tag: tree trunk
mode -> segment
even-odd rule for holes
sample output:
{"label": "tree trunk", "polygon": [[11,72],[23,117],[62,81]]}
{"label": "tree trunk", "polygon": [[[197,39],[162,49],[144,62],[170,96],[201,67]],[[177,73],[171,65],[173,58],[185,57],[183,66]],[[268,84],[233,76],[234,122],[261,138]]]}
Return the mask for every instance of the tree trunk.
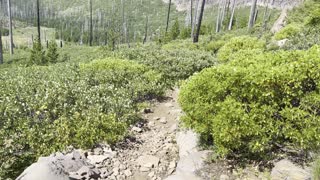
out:
{"label": "tree trunk", "polygon": [[251,30],[253,28],[254,24],[255,17],[256,13],[257,0],[252,0],[252,2],[250,14],[248,24],[248,29]]}
{"label": "tree trunk", "polygon": [[190,18],[191,28],[193,25],[193,0],[190,0]]}
{"label": "tree trunk", "polygon": [[172,0],[169,0],[169,3],[167,16],[166,29],[166,34],[168,31],[170,17],[171,5]]}
{"label": "tree trunk", "polygon": [[7,0],[8,11],[9,21],[9,28],[10,44],[10,54],[12,55],[14,54],[13,47],[14,49],[13,39],[12,24],[12,20],[11,5],[11,0]]}
{"label": "tree trunk", "polygon": [[192,26],[191,34],[191,38],[194,38],[194,33],[195,27],[197,23],[197,17],[199,4],[200,0],[197,0],[197,3],[195,9],[194,20]]}
{"label": "tree trunk", "polygon": [[233,4],[232,11],[229,22],[228,30],[232,30],[232,28],[234,16],[236,4],[236,0],[233,0]]}
{"label": "tree trunk", "polygon": [[2,25],[1,21],[0,24],[1,22],[0,27],[0,64],[3,64],[3,53],[2,40],[2,32],[1,31]]}
{"label": "tree trunk", "polygon": [[92,12],[93,14],[92,10],[93,12],[92,7],[92,0],[89,0],[90,15],[90,33],[89,42],[89,46],[92,46],[93,44],[93,15]]}
{"label": "tree trunk", "polygon": [[40,45],[41,43],[41,33],[40,24],[41,26],[40,21],[40,4],[39,0],[37,0],[37,25],[38,37],[38,41]]}
{"label": "tree trunk", "polygon": [[145,44],[147,40],[148,30],[148,14],[146,17],[145,33],[144,40],[143,39],[143,44]]}
{"label": "tree trunk", "polygon": [[220,20],[221,6],[222,0],[219,0],[218,7],[217,15],[216,22],[216,33],[220,32]]}
{"label": "tree trunk", "polygon": [[203,0],[202,3],[201,9],[198,22],[197,26],[197,30],[193,40],[194,43],[197,43],[199,41],[199,37],[201,26],[203,16],[204,12],[205,4],[206,0]]}

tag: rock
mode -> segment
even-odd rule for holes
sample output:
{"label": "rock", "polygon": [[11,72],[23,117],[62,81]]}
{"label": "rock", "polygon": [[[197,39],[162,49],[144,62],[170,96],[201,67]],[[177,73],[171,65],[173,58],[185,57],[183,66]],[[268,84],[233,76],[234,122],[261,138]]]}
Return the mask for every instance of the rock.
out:
{"label": "rock", "polygon": [[93,154],[96,155],[102,155],[103,153],[103,148],[102,147],[98,147],[93,149]]}
{"label": "rock", "polygon": [[125,170],[126,168],[126,166],[122,164],[119,166],[120,170]]}
{"label": "rock", "polygon": [[170,175],[172,175],[175,170],[175,168],[171,168],[169,169],[167,174]]}
{"label": "rock", "polygon": [[274,168],[272,170],[271,175],[271,179],[276,180],[288,179],[289,180],[304,180],[311,179],[311,173],[302,168],[297,166],[290,161],[286,159],[285,159],[276,163]]}
{"label": "rock", "polygon": [[117,180],[125,180],[127,178],[123,175],[118,175],[117,178]]}
{"label": "rock", "polygon": [[170,128],[170,131],[168,132],[172,132],[172,133],[176,131],[178,129],[178,125],[177,124],[173,124]]}
{"label": "rock", "polygon": [[177,162],[174,161],[170,162],[168,169],[169,168],[170,169],[174,169],[176,167],[176,163]]}
{"label": "rock", "polygon": [[95,169],[91,169],[88,173],[89,177],[95,179],[101,178],[100,177],[101,172],[99,170]]}
{"label": "rock", "polygon": [[133,131],[140,133],[142,132],[142,129],[138,127],[133,127],[132,130]]}
{"label": "rock", "polygon": [[86,166],[84,166],[80,168],[77,172],[77,174],[81,175],[82,176],[87,175],[90,170],[90,168]]}
{"label": "rock", "polygon": [[165,103],[165,107],[173,107],[175,106],[171,103]]}
{"label": "rock", "polygon": [[155,122],[151,121],[148,123],[149,128],[150,127],[154,127],[155,126]]}
{"label": "rock", "polygon": [[151,178],[155,176],[155,172],[153,171],[149,173],[148,176],[149,177]]}
{"label": "rock", "polygon": [[132,174],[131,170],[128,169],[124,171],[125,176],[128,177],[132,176]]}
{"label": "rock", "polygon": [[228,175],[223,174],[220,176],[220,180],[229,180],[230,179]]}
{"label": "rock", "polygon": [[284,46],[288,40],[289,39],[285,39],[277,41],[277,45],[281,48],[284,47]]}
{"label": "rock", "polygon": [[95,164],[99,164],[104,162],[102,161],[108,160],[106,159],[111,158],[111,155],[107,154],[105,155],[90,155],[86,158],[91,162],[89,163]]}
{"label": "rock", "polygon": [[150,108],[146,108],[142,111],[146,114],[152,113],[152,110]]}
{"label": "rock", "polygon": [[69,173],[78,171],[81,167],[86,165],[87,164],[84,159],[76,158],[79,156],[72,152],[65,155],[61,153],[57,153],[52,155],[48,157],[43,157],[39,158],[38,162],[33,164],[23,171],[23,173],[16,179],[21,180],[44,180],[42,179],[51,180],[62,180],[69,179]]}
{"label": "rock", "polygon": [[150,168],[157,167],[159,165],[160,159],[157,157],[149,155],[143,155],[145,156],[141,156],[136,160],[137,164],[141,166],[142,167]]}
{"label": "rock", "polygon": [[160,123],[165,124],[167,123],[167,121],[165,117],[163,117],[160,119]]}
{"label": "rock", "polygon": [[143,172],[148,172],[150,169],[146,167],[140,167],[140,171]]}
{"label": "rock", "polygon": [[71,174],[70,176],[69,174],[69,179],[72,180],[79,180],[83,179],[83,177],[77,174]]}
{"label": "rock", "polygon": [[153,120],[157,121],[161,119],[160,117],[154,117]]}

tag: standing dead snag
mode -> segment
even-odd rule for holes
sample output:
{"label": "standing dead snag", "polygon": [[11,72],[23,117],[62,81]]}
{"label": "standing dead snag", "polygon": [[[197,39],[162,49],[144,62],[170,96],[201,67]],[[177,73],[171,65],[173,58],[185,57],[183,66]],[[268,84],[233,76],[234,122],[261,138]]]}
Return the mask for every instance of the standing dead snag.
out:
{"label": "standing dead snag", "polygon": [[194,43],[197,43],[199,41],[199,37],[201,26],[203,16],[204,12],[205,4],[206,0],[203,0],[202,3],[201,9],[198,22],[197,26],[197,30],[193,40]]}

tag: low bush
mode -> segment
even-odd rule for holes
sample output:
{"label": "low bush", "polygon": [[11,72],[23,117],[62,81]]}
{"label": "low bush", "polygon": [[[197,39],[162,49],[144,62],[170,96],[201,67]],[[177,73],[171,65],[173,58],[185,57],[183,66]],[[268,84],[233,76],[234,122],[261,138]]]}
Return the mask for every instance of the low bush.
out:
{"label": "low bush", "polygon": [[186,115],[183,120],[186,125],[193,128],[203,136],[208,141],[212,139],[219,155],[224,156],[232,156],[252,158],[270,158],[270,152],[282,146],[294,147],[300,150],[307,150],[319,148],[320,142],[320,74],[319,70],[320,64],[320,47],[316,46],[307,51],[282,51],[265,53],[259,50],[242,51],[233,56],[229,63],[206,69],[191,78],[182,86],[179,101]]}
{"label": "low bush", "polygon": [[215,53],[217,53],[219,49],[225,45],[226,43],[226,42],[222,40],[217,40],[219,41],[212,41],[205,46],[205,50],[208,51]]}
{"label": "low bush", "polygon": [[280,40],[294,37],[295,36],[301,31],[301,27],[299,25],[295,24],[291,24],[286,26],[285,27],[275,34],[275,38],[276,40]]}
{"label": "low bush", "polygon": [[233,55],[237,52],[241,50],[261,49],[265,49],[266,44],[264,43],[266,42],[261,41],[254,37],[244,36],[240,36],[231,39],[222,47],[220,49],[217,54],[219,63],[220,62],[227,62],[230,58]]}
{"label": "low bush", "polygon": [[90,148],[94,145],[101,142],[113,143],[125,136],[128,125],[137,120],[138,104],[142,99],[151,95],[163,95],[164,88],[161,84],[161,75],[144,66],[130,61],[109,59],[107,60],[98,60],[88,64],[82,64],[80,68],[74,65],[62,64],[51,66],[0,69],[0,115],[0,179],[12,178],[17,177],[25,167],[34,162],[37,157],[63,150],[70,145],[76,148]]}

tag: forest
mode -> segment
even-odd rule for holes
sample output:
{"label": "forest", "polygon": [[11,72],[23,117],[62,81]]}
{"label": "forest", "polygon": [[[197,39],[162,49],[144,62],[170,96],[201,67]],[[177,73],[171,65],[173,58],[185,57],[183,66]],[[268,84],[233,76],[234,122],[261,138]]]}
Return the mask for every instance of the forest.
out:
{"label": "forest", "polygon": [[126,179],[141,180],[218,179],[222,180],[245,179],[320,179],[320,0],[27,0],[0,0],[0,179],[36,180],[49,179],[101,179],[122,180]]}

